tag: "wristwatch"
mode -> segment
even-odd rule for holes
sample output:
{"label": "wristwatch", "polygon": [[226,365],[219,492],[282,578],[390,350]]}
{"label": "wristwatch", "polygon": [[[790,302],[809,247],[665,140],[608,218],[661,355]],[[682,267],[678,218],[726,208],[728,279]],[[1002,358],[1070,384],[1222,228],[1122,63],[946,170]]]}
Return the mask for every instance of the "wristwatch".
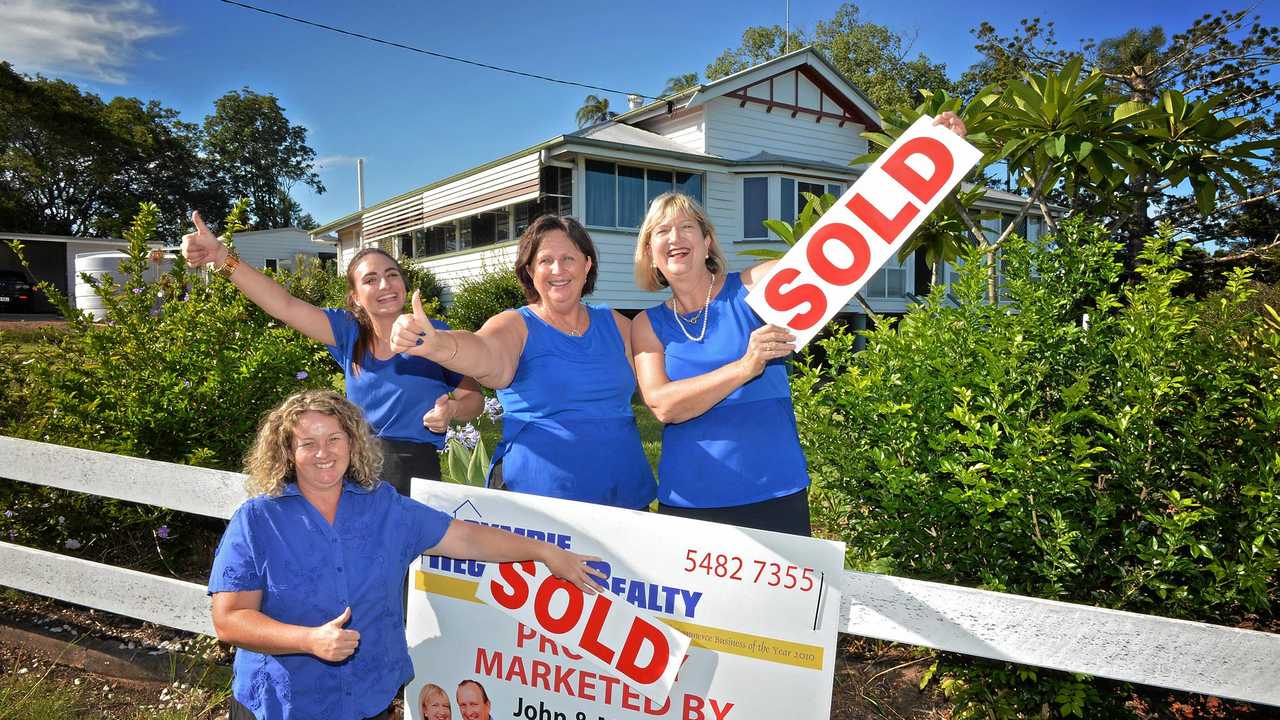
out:
{"label": "wristwatch", "polygon": [[215,272],[220,276],[229,280],[239,265],[240,260],[233,250],[229,250],[228,254],[224,260],[215,268]]}

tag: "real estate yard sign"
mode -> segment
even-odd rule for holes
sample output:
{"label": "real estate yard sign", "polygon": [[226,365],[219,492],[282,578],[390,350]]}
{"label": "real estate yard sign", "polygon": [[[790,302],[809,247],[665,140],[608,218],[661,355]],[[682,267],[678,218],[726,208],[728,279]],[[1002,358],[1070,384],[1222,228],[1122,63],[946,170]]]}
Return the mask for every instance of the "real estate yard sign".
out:
{"label": "real estate yard sign", "polygon": [[790,329],[797,337],[797,349],[806,345],[900,247],[981,157],[981,153],[947,128],[932,125],[933,117],[923,116],[904,132],[783,257],[768,276],[757,282],[746,300],[765,322]]}
{"label": "real estate yard sign", "polygon": [[[467,718],[456,701],[459,682],[474,681],[484,687],[490,717],[542,720],[737,720],[828,717],[830,708],[844,550],[838,543],[573,502],[443,483],[414,481],[414,497],[461,520],[497,526],[602,559],[608,593],[600,597],[617,604],[598,613],[603,631],[592,630],[590,618],[597,615],[596,599],[587,595],[579,606],[567,589],[555,587],[540,564],[487,564],[425,555],[411,569],[407,633],[416,676],[405,691],[410,718],[421,719],[419,694],[428,682],[447,691],[457,717]],[[692,642],[683,654],[674,653],[669,692],[657,676],[661,642],[651,630],[629,635],[647,618],[676,631],[667,637],[677,650],[682,637]],[[604,618],[621,612],[619,604],[636,616],[639,624]]]}

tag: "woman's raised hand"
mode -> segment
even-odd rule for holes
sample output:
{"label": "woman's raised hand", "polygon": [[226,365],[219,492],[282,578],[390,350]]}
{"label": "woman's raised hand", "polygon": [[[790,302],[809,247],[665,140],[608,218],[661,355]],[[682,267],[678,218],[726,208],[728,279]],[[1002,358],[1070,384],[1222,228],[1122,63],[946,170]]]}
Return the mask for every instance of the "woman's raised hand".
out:
{"label": "woman's raised hand", "polygon": [[750,335],[747,349],[740,361],[747,365],[752,377],[758,375],[762,372],[769,361],[779,358],[785,357],[795,351],[795,336],[786,329],[773,325],[766,325],[757,329]]}
{"label": "woman's raised hand", "polygon": [[200,267],[209,263],[219,263],[223,261],[228,251],[226,247],[213,233],[203,221],[198,211],[193,211],[190,217],[196,229],[195,232],[184,235],[181,245],[181,251],[188,265],[195,267]]}
{"label": "woman's raised hand", "polygon": [[431,324],[424,311],[420,296],[420,291],[414,290],[411,302],[412,313],[402,314],[393,325],[390,337],[390,343],[393,351],[427,357],[428,351],[437,345],[442,334]]}

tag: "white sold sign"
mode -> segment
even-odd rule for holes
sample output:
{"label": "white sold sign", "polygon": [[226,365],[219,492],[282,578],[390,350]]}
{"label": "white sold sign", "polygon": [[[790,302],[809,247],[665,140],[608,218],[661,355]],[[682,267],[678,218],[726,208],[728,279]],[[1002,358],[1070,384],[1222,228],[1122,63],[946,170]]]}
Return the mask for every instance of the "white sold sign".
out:
{"label": "white sold sign", "polygon": [[797,336],[797,349],[806,345],[900,247],[981,157],[981,153],[947,128],[933,125],[932,117],[923,116],[907,129],[788,252],[776,264],[771,273],[756,284],[746,300],[765,322],[787,328]]}

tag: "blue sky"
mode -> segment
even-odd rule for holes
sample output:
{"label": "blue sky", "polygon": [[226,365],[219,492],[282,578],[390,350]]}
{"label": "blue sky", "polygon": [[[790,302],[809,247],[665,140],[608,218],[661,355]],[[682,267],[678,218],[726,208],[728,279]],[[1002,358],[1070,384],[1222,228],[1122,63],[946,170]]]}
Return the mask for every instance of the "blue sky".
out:
{"label": "blue sky", "polygon": [[[219,95],[243,87],[278,96],[290,119],[309,128],[309,142],[323,162],[319,173],[329,192],[319,196],[302,187],[294,190],[306,210],[323,223],[356,210],[354,157],[366,158],[366,196],[368,205],[575,128],[572,116],[589,90],[511,76],[386,47],[273,18],[213,0],[0,0],[0,56],[22,72],[65,78],[107,98],[120,94],[159,101],[200,123]],[[247,0],[250,4],[435,51],[565,79],[653,95],[676,73],[699,72],[727,47],[737,47],[745,27],[784,22],[784,0],[735,0],[731,2],[467,2],[307,0]],[[955,77],[977,59],[970,30],[984,19],[1007,31],[1025,16],[1056,20],[1060,42],[1070,47],[1079,37],[1107,37],[1137,26],[1162,25],[1172,33],[1217,4],[1184,0],[1100,0],[964,3],[942,0],[885,1],[861,3],[863,17],[915,39],[914,48],[945,64]],[[791,22],[808,30],[834,13],[838,1],[792,0]],[[1280,0],[1262,0],[1255,5],[1266,23],[1280,24]],[[611,104],[625,108],[625,97],[614,94]]]}

